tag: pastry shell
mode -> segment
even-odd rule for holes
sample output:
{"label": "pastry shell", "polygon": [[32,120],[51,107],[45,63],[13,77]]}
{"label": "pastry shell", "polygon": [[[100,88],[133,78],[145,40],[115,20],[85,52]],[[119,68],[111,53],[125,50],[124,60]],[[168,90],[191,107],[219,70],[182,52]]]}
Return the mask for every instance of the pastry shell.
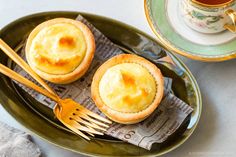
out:
{"label": "pastry shell", "polygon": [[[65,84],[70,83],[78,79],[83,76],[88,69],[91,63],[94,56],[95,50],[95,42],[94,37],[92,33],[88,27],[84,24],[82,22],[66,18],[57,18],[44,22],[40,24],[36,27],[33,30],[30,34],[27,40],[25,50],[26,55],[26,59],[31,68],[41,77],[44,79],[53,83],[60,84]],[[80,29],[80,30],[83,34],[87,45],[86,44],[87,48],[83,59],[79,65],[79,66],[75,68],[72,72],[64,74],[50,74],[37,69],[29,58],[30,54],[30,50],[32,43],[33,40],[40,31],[41,30],[46,27],[49,26],[56,24],[60,24],[61,23],[66,23],[71,24],[75,26]]]}
{"label": "pastry shell", "polygon": [[[164,90],[164,80],[160,70],[154,64],[143,58],[136,55],[128,54],[122,54],[114,57],[105,62],[103,65],[101,65],[94,75],[91,87],[91,92],[92,98],[99,109],[108,117],[112,120],[119,123],[127,124],[131,124],[139,122],[145,119],[146,118],[157,108],[161,101],[163,96]],[[113,109],[106,105],[100,96],[99,89],[99,84],[102,77],[109,68],[119,64],[121,64],[122,63],[136,63],[141,65],[146,68],[149,72],[154,78],[156,82],[156,95],[153,101],[148,107],[141,111],[132,113],[130,112],[123,112],[117,111]]]}

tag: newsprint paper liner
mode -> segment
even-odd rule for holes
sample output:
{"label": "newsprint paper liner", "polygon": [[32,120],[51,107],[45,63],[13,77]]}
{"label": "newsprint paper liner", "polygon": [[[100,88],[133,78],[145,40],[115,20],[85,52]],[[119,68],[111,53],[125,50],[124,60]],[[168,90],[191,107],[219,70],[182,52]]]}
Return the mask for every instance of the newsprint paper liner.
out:
{"label": "newsprint paper liner", "polygon": [[[190,106],[172,94],[171,89],[172,80],[169,78],[165,78],[165,92],[164,97],[161,103],[155,111],[145,120],[137,124],[127,125],[119,124],[114,122],[110,127],[105,134],[119,139],[143,148],[150,150],[154,143],[161,143],[163,142],[178,129],[185,119],[193,110]],[[116,55],[124,53],[122,51],[91,24],[85,19],[79,15],[76,19],[86,24],[90,28],[94,35],[96,44],[96,50],[94,58],[92,63],[89,69],[85,75],[77,81],[73,83],[66,85],[58,85],[50,83],[49,84],[57,93],[60,97],[65,98],[71,98],[76,101],[83,105],[90,110],[100,115],[104,116],[99,110],[96,106],[91,98],[90,88],[93,76],[95,72],[101,64],[110,58]],[[24,86],[19,84],[20,86],[37,100],[48,107],[53,108],[55,104],[55,102],[31,89],[29,89]],[[27,73],[17,66],[16,66],[15,70],[22,75],[31,80],[35,82]],[[22,56],[24,57],[24,52],[22,52]]]}

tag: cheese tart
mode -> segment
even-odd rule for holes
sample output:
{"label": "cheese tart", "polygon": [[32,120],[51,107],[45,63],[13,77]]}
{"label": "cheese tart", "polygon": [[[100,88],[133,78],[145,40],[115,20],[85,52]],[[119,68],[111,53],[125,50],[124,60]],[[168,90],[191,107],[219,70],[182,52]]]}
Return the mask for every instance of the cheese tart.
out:
{"label": "cheese tart", "polygon": [[152,63],[145,59],[141,57],[135,55],[127,54],[122,54],[114,57],[110,59],[100,66],[94,75],[91,87],[91,92],[92,98],[99,109],[108,117],[112,120],[119,123],[127,124],[131,124],[139,122],[146,118],[157,108],[161,101],[163,96],[164,88],[164,80],[160,70]]}
{"label": "cheese tart", "polygon": [[51,82],[59,84],[64,84],[72,82],[83,76],[89,67],[92,61],[94,55],[95,49],[95,42],[94,37],[92,33],[88,27],[84,24],[78,21],[70,19],[64,18],[57,18],[42,23],[35,28],[30,34],[27,40],[25,51],[26,55],[26,59],[31,68],[42,78]]}

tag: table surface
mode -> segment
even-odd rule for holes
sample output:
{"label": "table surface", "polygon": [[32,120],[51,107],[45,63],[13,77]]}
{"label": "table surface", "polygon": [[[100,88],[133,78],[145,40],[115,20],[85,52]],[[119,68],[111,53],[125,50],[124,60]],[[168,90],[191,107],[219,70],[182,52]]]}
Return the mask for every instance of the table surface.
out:
{"label": "table surface", "polygon": [[[203,99],[203,109],[201,118],[198,126],[192,136],[181,146],[177,149],[163,156],[166,157],[230,157],[236,157],[236,116],[235,112],[236,108],[236,97],[235,93],[236,89],[236,85],[234,85],[236,78],[235,70],[236,60],[227,61],[219,63],[206,63],[198,61],[194,61],[183,57],[180,57],[186,64],[192,72],[199,84]],[[155,37],[146,20],[143,7],[144,5],[143,0],[95,0],[91,1],[87,0],[42,0],[38,1],[30,0],[0,0],[0,28],[4,27],[8,23],[20,17],[34,13],[46,11],[79,11],[97,14],[116,19],[133,26]],[[81,155],[60,148],[48,143],[33,134],[33,139],[40,147],[45,157],[62,157],[66,156],[71,157],[81,157]],[[1,121],[32,134],[32,133],[10,116],[0,105],[0,109]]]}

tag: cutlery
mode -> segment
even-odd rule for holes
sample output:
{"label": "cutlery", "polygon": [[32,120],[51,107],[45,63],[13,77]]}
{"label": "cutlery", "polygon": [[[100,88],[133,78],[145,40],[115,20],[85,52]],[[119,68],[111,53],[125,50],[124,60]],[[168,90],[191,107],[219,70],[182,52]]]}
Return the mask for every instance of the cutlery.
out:
{"label": "cutlery", "polygon": [[88,140],[91,140],[88,136],[83,133],[84,132],[94,137],[94,134],[103,135],[103,133],[109,126],[112,122],[109,120],[100,116],[100,115],[94,113],[71,99],[62,99],[54,92],[52,88],[47,85],[46,82],[41,79],[30,67],[16,52],[12,49],[0,38],[0,47],[6,55],[10,57],[13,61],[23,69],[38,82],[41,86],[46,89],[43,89],[27,79],[5,66],[0,63],[0,72],[16,81],[25,85],[33,89],[57,102],[53,110],[58,120],[78,135],[79,135]]}

